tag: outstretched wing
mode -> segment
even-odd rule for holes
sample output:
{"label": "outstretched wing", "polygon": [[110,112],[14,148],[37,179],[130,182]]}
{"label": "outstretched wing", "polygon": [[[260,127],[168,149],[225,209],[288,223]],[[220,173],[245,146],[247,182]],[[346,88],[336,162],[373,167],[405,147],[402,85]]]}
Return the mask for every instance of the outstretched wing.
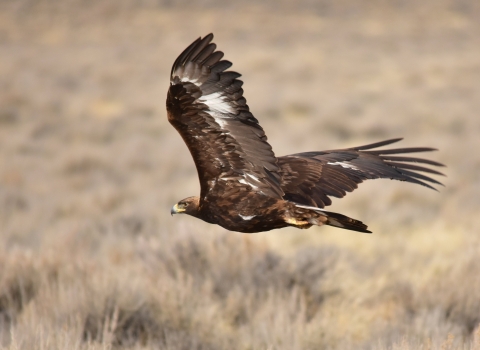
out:
{"label": "outstretched wing", "polygon": [[214,35],[210,34],[203,38],[199,38],[188,47],[176,60],[171,70],[171,82],[167,97],[167,105],[168,119],[180,134],[187,145],[195,162],[201,186],[201,195],[202,199],[213,188],[218,181],[225,181],[232,185],[247,186],[272,197],[280,198],[284,195],[280,185],[279,167],[275,156],[264,132],[257,120],[250,112],[246,100],[243,96],[242,81],[238,80],[240,74],[227,70],[231,65],[230,61],[222,60],[223,52],[215,51],[216,45],[211,42]]}
{"label": "outstretched wing", "polygon": [[418,172],[424,172],[439,175],[444,175],[436,170],[411,163],[421,163],[436,166],[445,166],[440,163],[425,159],[412,157],[407,157],[399,154],[432,151],[436,150],[431,148],[405,148],[381,150],[370,150],[402,140],[399,138],[353,148],[316,152],[299,153],[278,158],[282,179],[282,188],[285,193],[285,199],[302,204],[315,206],[322,208],[331,204],[330,196],[341,198],[358,187],[357,185],[367,179],[386,178],[419,184],[434,189],[429,183],[441,185],[441,183]]}

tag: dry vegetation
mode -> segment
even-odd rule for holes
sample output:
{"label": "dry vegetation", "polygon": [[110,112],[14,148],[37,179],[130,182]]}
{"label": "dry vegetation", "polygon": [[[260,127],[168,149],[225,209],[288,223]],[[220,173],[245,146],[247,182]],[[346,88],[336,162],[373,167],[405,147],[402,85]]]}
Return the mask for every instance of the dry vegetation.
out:
{"label": "dry vegetation", "polygon": [[[81,1],[1,0],[0,7],[0,347],[4,349],[450,349],[480,349],[480,3],[474,0],[380,1],[269,1],[265,2],[187,1]],[[277,154],[351,146],[406,135],[405,146],[434,146],[442,150],[431,157],[448,165],[446,186],[438,193],[416,186],[383,180],[364,184],[330,209],[367,222],[375,234],[365,235],[331,228],[289,229],[253,235],[234,234],[185,216],[170,217],[169,209],[177,200],[199,192],[195,169],[183,142],[166,120],[164,104],[170,67],[177,54],[196,37],[214,31],[218,45],[244,76],[246,96],[255,115],[260,119]]]}

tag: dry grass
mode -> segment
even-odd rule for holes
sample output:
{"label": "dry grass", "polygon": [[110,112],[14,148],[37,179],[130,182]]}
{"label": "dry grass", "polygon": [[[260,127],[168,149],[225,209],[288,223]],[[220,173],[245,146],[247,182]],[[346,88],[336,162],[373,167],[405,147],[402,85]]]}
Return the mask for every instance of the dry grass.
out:
{"label": "dry grass", "polygon": [[[12,349],[480,349],[480,137],[480,7],[476,1],[439,1],[307,2],[201,2],[110,1],[4,1],[0,5],[0,348]],[[244,76],[246,97],[254,114],[260,119],[277,154],[351,146],[406,135],[405,146],[435,146],[442,151],[431,156],[448,165],[446,186],[439,194],[420,187],[384,180],[365,184],[330,209],[367,222],[375,235],[363,235],[331,228],[289,229],[253,235],[232,233],[185,216],[170,218],[169,208],[178,200],[198,192],[195,168],[183,142],[166,120],[164,104],[171,62],[190,41],[213,30],[218,45]]]}

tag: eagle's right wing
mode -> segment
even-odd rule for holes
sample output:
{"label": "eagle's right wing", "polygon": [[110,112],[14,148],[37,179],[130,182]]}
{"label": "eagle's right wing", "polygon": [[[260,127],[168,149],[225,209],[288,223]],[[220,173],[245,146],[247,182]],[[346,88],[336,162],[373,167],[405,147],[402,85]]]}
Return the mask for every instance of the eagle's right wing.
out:
{"label": "eagle's right wing", "polygon": [[211,34],[192,43],[176,60],[171,70],[171,81],[167,99],[168,119],[180,134],[188,147],[195,162],[200,182],[202,199],[220,180],[229,186],[242,187],[250,186],[253,190],[277,198],[282,198],[283,192],[280,186],[277,160],[262,128],[255,117],[250,112],[246,100],[243,96],[242,81],[238,80],[240,74],[230,71],[224,71],[232,65],[229,61],[221,60],[223,53],[215,50],[217,46],[211,42],[213,35]]}
{"label": "eagle's right wing", "polygon": [[421,158],[404,156],[400,154],[430,151],[436,150],[431,148],[409,148],[378,150],[373,149],[399,141],[402,139],[394,139],[352,148],[328,151],[299,153],[278,158],[282,179],[282,188],[285,193],[285,199],[298,203],[322,208],[331,204],[330,196],[341,198],[358,187],[357,185],[367,179],[385,178],[415,183],[434,189],[429,183],[442,185],[438,181],[420,173],[424,172],[439,175],[444,175],[435,170],[414,163],[421,163],[436,166],[444,166],[437,162]]}

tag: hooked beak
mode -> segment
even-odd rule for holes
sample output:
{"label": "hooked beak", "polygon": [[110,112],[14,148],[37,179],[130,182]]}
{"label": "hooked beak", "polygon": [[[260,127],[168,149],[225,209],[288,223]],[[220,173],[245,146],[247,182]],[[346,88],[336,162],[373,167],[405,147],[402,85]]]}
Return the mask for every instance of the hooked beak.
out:
{"label": "hooked beak", "polygon": [[172,215],[180,213],[186,210],[178,208],[178,204],[175,204],[171,209],[171,215],[174,216]]}

